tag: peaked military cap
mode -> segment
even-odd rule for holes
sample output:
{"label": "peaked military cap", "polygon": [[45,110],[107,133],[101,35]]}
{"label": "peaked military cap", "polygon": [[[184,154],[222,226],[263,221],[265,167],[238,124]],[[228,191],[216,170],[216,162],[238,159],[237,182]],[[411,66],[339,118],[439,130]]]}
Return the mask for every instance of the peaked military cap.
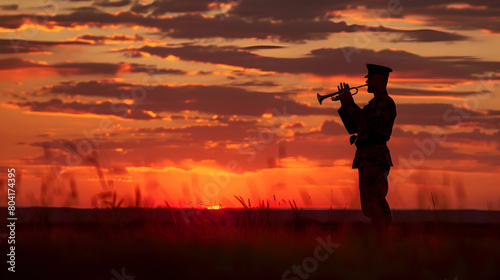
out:
{"label": "peaked military cap", "polygon": [[368,73],[365,77],[365,78],[369,78],[371,76],[375,74],[380,74],[385,76],[389,76],[389,73],[392,72],[392,69],[388,67],[379,65],[370,64],[366,64],[367,70],[368,68]]}

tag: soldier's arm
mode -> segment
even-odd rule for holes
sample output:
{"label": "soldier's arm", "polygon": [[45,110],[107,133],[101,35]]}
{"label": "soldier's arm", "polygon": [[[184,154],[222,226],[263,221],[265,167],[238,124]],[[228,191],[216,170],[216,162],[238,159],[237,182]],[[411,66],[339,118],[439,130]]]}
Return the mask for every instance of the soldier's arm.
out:
{"label": "soldier's arm", "polygon": [[[350,134],[358,133],[358,125],[360,118],[362,109],[356,105],[350,92],[351,91],[346,91],[340,95],[341,108],[339,108],[338,112],[340,116],[345,127]],[[339,91],[343,89],[348,89],[349,85],[345,83],[342,83],[337,87]]]}
{"label": "soldier's arm", "polygon": [[343,123],[347,130],[349,134],[354,134],[358,132],[358,125],[360,118],[362,109],[356,104],[353,101],[352,103],[345,105],[347,104],[342,104],[342,105],[338,110],[339,116],[340,116]]}

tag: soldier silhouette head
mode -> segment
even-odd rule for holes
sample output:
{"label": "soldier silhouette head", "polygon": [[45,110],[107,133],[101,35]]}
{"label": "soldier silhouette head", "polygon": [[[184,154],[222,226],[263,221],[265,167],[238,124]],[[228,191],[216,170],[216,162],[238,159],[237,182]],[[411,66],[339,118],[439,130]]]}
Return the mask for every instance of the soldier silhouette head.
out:
{"label": "soldier silhouette head", "polygon": [[368,87],[367,91],[374,94],[376,96],[387,92],[386,90],[389,74],[393,70],[390,68],[385,66],[370,64],[365,64],[368,70],[368,74],[365,76]]}

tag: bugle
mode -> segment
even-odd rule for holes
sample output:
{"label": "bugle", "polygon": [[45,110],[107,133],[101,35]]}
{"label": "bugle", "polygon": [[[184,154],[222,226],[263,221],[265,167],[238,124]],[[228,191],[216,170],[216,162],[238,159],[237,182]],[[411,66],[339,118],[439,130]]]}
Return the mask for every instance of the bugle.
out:
{"label": "bugle", "polygon": [[357,91],[353,93],[350,94],[352,95],[356,95],[358,92],[358,88],[363,87],[368,85],[366,84],[360,86],[354,87],[345,88],[338,91],[337,92],[324,95],[319,95],[321,94],[317,93],[317,98],[320,104],[321,105],[322,105],[322,101],[326,98],[333,97],[332,100],[335,101],[339,100],[341,95],[346,92],[349,92],[354,89]]}

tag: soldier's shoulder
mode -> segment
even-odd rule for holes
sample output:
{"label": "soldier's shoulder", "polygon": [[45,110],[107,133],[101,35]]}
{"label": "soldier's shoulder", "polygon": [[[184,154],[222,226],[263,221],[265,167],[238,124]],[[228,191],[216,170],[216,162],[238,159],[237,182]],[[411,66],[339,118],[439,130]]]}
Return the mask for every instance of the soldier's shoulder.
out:
{"label": "soldier's shoulder", "polygon": [[394,103],[394,100],[387,94],[385,94],[381,96],[381,101],[387,102]]}
{"label": "soldier's shoulder", "polygon": [[377,103],[378,103],[378,106],[387,107],[395,107],[395,103],[393,99],[387,94],[380,96]]}

